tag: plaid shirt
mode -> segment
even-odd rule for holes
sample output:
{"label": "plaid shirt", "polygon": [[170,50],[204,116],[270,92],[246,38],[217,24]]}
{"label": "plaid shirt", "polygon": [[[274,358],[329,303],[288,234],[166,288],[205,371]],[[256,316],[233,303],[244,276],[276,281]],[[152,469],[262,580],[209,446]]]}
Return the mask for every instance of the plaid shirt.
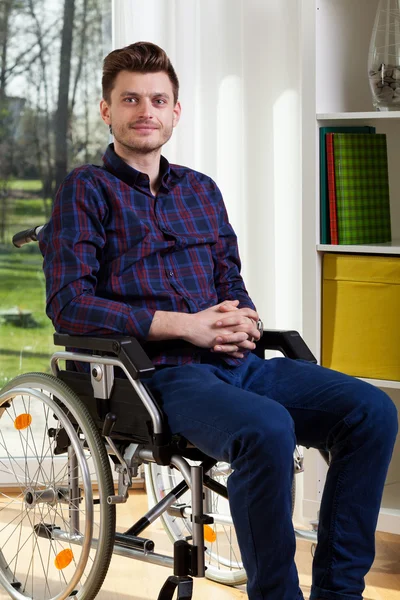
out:
{"label": "plaid shirt", "polygon": [[[161,184],[156,198],[151,194],[148,176],[132,168],[116,155],[111,143],[103,157],[104,167],[86,165],[71,172],[58,191],[50,221],[40,232],[39,241],[44,260],[47,297],[47,312],[57,331],[77,335],[120,335],[133,336],[143,343],[148,334],[156,310],[195,313],[227,299],[238,299],[241,307],[255,308],[242,281],[236,236],[229,222],[220,191],[209,177],[188,168],[172,165],[162,156],[160,164]],[[200,348],[174,340],[174,344],[162,342],[144,345],[155,364],[180,364],[200,361]],[[242,361],[226,357],[227,363],[234,364]]]}

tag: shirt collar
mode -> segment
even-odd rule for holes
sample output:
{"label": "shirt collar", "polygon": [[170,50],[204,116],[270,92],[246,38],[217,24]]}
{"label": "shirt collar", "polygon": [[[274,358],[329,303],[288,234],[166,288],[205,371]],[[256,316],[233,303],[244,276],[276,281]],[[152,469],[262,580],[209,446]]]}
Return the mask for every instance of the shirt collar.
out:
{"label": "shirt collar", "polygon": [[[131,186],[143,184],[146,181],[148,181],[148,176],[127,164],[124,160],[115,153],[114,144],[109,144],[103,157],[103,162],[106,169],[111,172],[121,180]],[[161,184],[168,190],[170,189],[171,185],[169,185],[170,175],[170,165],[167,159],[163,156],[161,156],[160,161]]]}

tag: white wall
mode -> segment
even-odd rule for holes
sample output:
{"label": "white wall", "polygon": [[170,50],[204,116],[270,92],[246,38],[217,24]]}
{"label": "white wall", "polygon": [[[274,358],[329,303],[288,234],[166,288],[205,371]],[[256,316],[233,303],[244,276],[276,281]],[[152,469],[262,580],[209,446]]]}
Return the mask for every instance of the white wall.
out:
{"label": "white wall", "polygon": [[172,140],[165,149],[165,155],[171,160],[207,173],[216,180],[223,193],[231,221],[238,235],[245,279],[248,289],[268,327],[301,328],[301,237],[300,110],[300,0],[145,0],[114,0],[114,47],[120,47],[140,40],[151,41],[162,46],[170,57],[180,78],[183,116]]}

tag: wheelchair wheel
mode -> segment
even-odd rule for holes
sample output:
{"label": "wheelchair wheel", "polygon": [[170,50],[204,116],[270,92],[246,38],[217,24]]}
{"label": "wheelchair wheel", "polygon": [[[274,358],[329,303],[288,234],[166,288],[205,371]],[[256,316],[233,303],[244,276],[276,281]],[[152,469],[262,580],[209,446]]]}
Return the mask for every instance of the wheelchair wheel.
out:
{"label": "wheelchair wheel", "polygon": [[[205,512],[216,515],[213,526],[206,526],[204,534],[205,539],[206,577],[213,581],[226,585],[237,586],[247,583],[247,577],[241,559],[240,552],[230,512],[229,503],[226,499],[205,488]],[[146,484],[150,507],[158,502],[182,480],[180,473],[175,469],[151,463],[145,466]],[[191,523],[189,518],[172,516],[167,513],[163,513],[160,518],[169,537],[172,542],[192,535]],[[226,486],[227,479],[232,471],[230,465],[220,461],[207,475]],[[190,492],[188,492],[179,499],[179,504],[185,504],[190,505]],[[292,490],[292,515],[294,510],[295,494],[295,477],[293,477]],[[200,464],[192,461],[188,461],[192,464]]]}
{"label": "wheelchair wheel", "polygon": [[94,600],[103,582],[112,556],[115,529],[115,506],[107,503],[108,496],[114,493],[109,459],[101,437],[84,404],[63,382],[52,376],[38,373],[31,373],[14,378],[0,393],[0,582],[10,597],[16,600],[63,600],[70,597],[85,600]]}

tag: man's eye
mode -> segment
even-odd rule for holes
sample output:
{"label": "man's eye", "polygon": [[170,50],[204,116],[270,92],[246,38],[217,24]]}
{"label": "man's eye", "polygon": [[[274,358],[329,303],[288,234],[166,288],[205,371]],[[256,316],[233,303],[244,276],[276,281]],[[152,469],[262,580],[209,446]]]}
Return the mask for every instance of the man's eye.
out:
{"label": "man's eye", "polygon": [[159,104],[166,104],[166,100],[162,99],[156,99],[156,103]]}
{"label": "man's eye", "polygon": [[125,98],[124,101],[128,103],[131,103],[136,102],[136,98]]}

